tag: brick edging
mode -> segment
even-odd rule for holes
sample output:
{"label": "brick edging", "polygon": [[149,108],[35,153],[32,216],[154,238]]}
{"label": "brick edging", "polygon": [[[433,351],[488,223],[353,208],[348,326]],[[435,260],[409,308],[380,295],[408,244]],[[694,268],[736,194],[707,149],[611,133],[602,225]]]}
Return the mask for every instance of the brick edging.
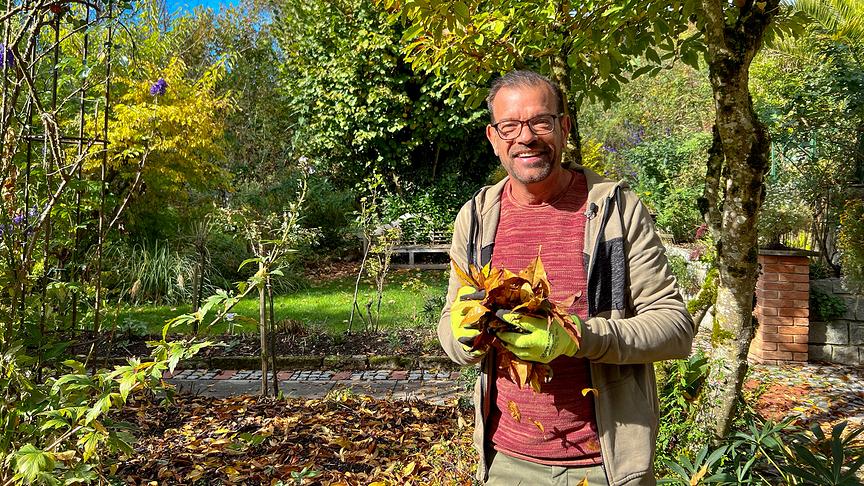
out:
{"label": "brick edging", "polygon": [[[461,368],[445,356],[411,356],[389,355],[337,355],[315,356],[289,355],[276,357],[276,366],[281,370],[333,370],[337,371],[356,370],[404,370],[408,369],[457,371]],[[254,356],[219,356],[217,357],[197,357],[182,361],[178,364],[177,369],[257,370],[261,367],[260,357]],[[127,365],[127,358],[112,358],[107,361],[109,365]],[[149,361],[150,357],[141,357],[141,361]],[[102,364],[102,360],[97,358],[96,363]]]}

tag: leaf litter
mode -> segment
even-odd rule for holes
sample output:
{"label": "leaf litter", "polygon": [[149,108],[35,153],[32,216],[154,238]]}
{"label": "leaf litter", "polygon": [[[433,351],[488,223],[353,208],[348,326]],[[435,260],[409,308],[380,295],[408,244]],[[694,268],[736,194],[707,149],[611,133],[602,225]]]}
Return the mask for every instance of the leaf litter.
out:
{"label": "leaf litter", "polygon": [[141,433],[135,448],[139,453],[120,462],[116,476],[126,484],[146,485],[157,484],[252,484],[257,485],[302,484],[350,485],[369,484],[471,484],[476,463],[471,436],[473,413],[453,405],[435,405],[417,401],[382,400],[342,392],[329,395],[322,399],[294,399],[280,400],[245,395],[226,398],[178,397],[174,405],[165,407],[150,401],[139,401],[123,411],[123,419],[137,424]]}

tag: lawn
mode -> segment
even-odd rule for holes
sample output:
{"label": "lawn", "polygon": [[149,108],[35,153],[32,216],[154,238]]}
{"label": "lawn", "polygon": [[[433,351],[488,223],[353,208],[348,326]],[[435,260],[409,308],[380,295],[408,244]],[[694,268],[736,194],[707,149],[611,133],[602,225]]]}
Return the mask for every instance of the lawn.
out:
{"label": "lawn", "polygon": [[[344,332],[348,325],[356,276],[346,276],[324,281],[313,282],[306,288],[274,297],[274,308],[277,325],[295,323],[323,330],[332,334]],[[447,287],[447,272],[435,270],[400,270],[391,272],[386,284],[381,305],[381,329],[389,329],[407,327],[436,319]],[[159,334],[167,320],[191,311],[191,305],[168,306],[144,305],[122,307],[116,314],[116,322],[121,328],[137,330],[141,333]],[[257,294],[240,302],[231,312],[236,313],[231,322],[221,322],[205,332],[209,334],[242,333],[255,332],[258,315],[258,301]],[[375,300],[375,290],[372,281],[361,281],[358,304],[364,312],[366,303]],[[354,316],[354,330],[362,329],[364,324],[360,317]],[[179,326],[172,331],[180,333],[191,331],[186,326]]]}

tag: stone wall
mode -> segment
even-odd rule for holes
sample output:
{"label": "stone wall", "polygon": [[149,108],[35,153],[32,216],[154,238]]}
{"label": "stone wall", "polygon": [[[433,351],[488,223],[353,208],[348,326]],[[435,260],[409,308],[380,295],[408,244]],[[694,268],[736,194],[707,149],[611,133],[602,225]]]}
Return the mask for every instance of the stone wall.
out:
{"label": "stone wall", "polygon": [[846,312],[840,317],[828,322],[811,321],[809,327],[809,359],[813,360],[855,365],[864,365],[864,296],[853,294],[845,287],[839,278],[811,280],[811,287],[830,295],[843,299],[846,305]]}

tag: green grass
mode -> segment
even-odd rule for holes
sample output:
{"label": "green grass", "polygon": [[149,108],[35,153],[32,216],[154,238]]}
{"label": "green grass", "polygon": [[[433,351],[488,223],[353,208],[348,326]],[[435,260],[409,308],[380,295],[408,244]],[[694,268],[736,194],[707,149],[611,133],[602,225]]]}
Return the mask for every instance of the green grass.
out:
{"label": "green grass", "polygon": [[[356,275],[321,283],[313,283],[307,288],[291,293],[274,297],[275,318],[277,323],[287,319],[334,334],[347,330]],[[388,278],[381,306],[381,329],[410,327],[424,321],[422,313],[426,300],[437,295],[445,295],[447,285],[447,271],[400,270],[392,272]],[[145,305],[122,307],[116,314],[110,311],[106,323],[109,327],[116,316],[116,321],[120,327],[134,327],[142,330],[146,327],[148,334],[160,334],[166,320],[191,311],[191,306],[167,306]],[[232,311],[236,313],[233,323],[221,322],[208,330],[205,334],[246,333],[257,332],[258,300],[256,292],[253,297],[242,300]],[[358,298],[358,304],[365,314],[365,304],[375,298],[374,285],[368,281],[362,281]],[[362,330],[364,325],[360,317],[355,315],[353,330]],[[190,328],[179,326],[171,331],[179,333],[189,332]]]}

